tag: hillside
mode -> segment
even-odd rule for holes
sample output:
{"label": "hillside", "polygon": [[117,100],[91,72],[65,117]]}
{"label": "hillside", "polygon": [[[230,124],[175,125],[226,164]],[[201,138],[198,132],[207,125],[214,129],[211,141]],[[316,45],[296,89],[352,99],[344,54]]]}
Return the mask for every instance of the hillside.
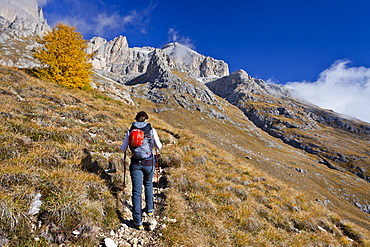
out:
{"label": "hillside", "polygon": [[316,155],[325,164],[330,168],[342,171],[349,171],[370,183],[369,163],[370,157],[370,148],[369,142],[370,128],[370,124],[354,119],[347,119],[335,112],[323,109],[294,97],[295,93],[282,86],[264,83],[264,81],[253,78],[243,71],[238,71],[229,76],[207,83],[207,86],[214,92],[240,108],[247,117],[257,126],[271,135],[280,139],[291,146],[304,150],[309,153]]}
{"label": "hillside", "polygon": [[[32,246],[56,245],[63,243],[70,245],[97,246],[104,237],[111,236],[110,231],[135,233],[130,224],[130,214],[124,202],[129,200],[129,191],[124,195],[122,191],[123,181],[122,154],[119,149],[123,136],[138,109],[149,111],[151,123],[157,128],[161,140],[165,145],[161,153],[161,164],[164,168],[165,176],[161,178],[161,198],[166,201],[156,204],[157,209],[164,205],[158,214],[159,227],[152,232],[145,231],[146,236],[156,242],[156,246],[314,246],[359,246],[368,244],[369,228],[365,214],[352,204],[341,199],[336,193],[338,182],[347,186],[340,189],[367,195],[369,185],[362,178],[354,179],[350,173],[343,175],[318,163],[316,157],[293,148],[259,130],[237,108],[217,97],[218,105],[208,106],[209,112],[179,108],[176,102],[153,103],[143,98],[133,98],[135,104],[113,98],[99,91],[87,92],[66,88],[35,79],[16,69],[0,67],[1,130],[2,146],[0,152],[0,215],[0,242],[13,246],[25,245]],[[42,205],[39,212],[29,210],[40,192]],[[217,118],[210,113],[212,108],[223,108],[224,118]],[[104,171],[111,165],[117,168],[118,172],[109,174]],[[199,109],[205,107],[191,95],[182,94],[197,103]],[[145,83],[132,86],[138,91],[145,91]],[[117,83],[112,85],[124,91],[130,89]],[[150,246],[150,242],[143,241],[142,246]],[[307,171],[299,173],[298,168]]]}
{"label": "hillside", "polygon": [[[100,37],[92,38],[86,51],[93,54],[92,61],[94,72],[91,92],[72,89],[34,78],[29,70],[40,65],[31,52],[37,45],[35,37],[50,30],[36,1],[0,1],[0,70],[0,233],[0,246],[109,246],[111,240],[119,246],[370,246],[370,124],[353,119],[347,119],[332,111],[325,110],[295,97],[294,92],[280,85],[269,84],[252,77],[242,70],[230,73],[226,62],[205,56],[176,42],[168,44],[162,48],[144,47],[130,47],[126,37],[120,36],[108,41]],[[161,152],[159,182],[155,181],[155,217],[144,217],[145,231],[138,231],[133,227],[131,212],[131,187],[129,174],[125,174],[123,153],[118,149],[136,113],[141,110],[149,112],[149,120],[156,129],[164,146]]]}

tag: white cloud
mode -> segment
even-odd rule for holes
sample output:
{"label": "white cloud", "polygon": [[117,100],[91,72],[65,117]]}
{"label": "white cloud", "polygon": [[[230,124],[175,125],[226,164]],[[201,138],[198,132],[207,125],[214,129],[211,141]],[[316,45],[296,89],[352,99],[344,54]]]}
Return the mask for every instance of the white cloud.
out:
{"label": "white cloud", "polygon": [[[99,13],[94,19],[93,17],[93,22],[94,26],[90,28],[96,35],[104,35],[107,29],[114,29],[123,28],[121,25],[122,21],[122,17],[117,13],[110,14],[106,13]],[[124,16],[123,19],[125,18]]]}
{"label": "white cloud", "polygon": [[85,33],[91,31],[90,29],[91,29],[90,23],[88,23],[86,19],[80,18],[77,16],[60,16],[54,19],[56,20],[52,23],[50,24],[53,26],[61,22],[64,24],[77,27],[77,31],[81,33]]}
{"label": "white cloud", "polygon": [[171,42],[176,42],[178,39],[178,31],[177,31],[173,28],[169,28],[167,35],[168,33],[168,40]]}
{"label": "white cloud", "polygon": [[139,30],[142,34],[146,34],[148,31],[148,26],[151,18],[151,14],[157,5],[157,4],[150,3],[150,5],[145,9],[139,10],[133,10],[127,15],[122,18],[121,23],[120,21],[121,26],[125,27],[130,25]]}
{"label": "white cloud", "polygon": [[167,31],[168,38],[168,42],[177,42],[191,49],[195,50],[196,46],[195,48],[194,41],[189,37],[180,35],[178,31],[173,28],[169,28],[168,33]]}
{"label": "white cloud", "polygon": [[320,74],[318,80],[314,82],[288,82],[286,86],[295,90],[308,101],[326,109],[331,109],[339,113],[357,118],[370,123],[370,68],[362,67],[349,67],[350,60],[338,60],[327,69]]}
{"label": "white cloud", "polygon": [[[150,3],[147,8],[139,10],[130,10],[125,13],[120,12],[116,7],[107,5],[105,2],[99,1],[92,3],[85,0],[63,0],[64,4],[65,5],[69,6],[68,10],[60,13],[60,12],[53,13],[49,16],[52,18],[51,24],[55,25],[60,22],[73,26],[76,26],[78,31],[85,35],[90,36],[96,35],[105,37],[106,36],[116,36],[125,32],[130,28],[131,29],[137,30],[141,33],[147,33],[152,11],[154,10],[157,4]],[[54,0],[37,0],[41,3],[49,2]],[[114,12],[110,11],[114,8]]]}

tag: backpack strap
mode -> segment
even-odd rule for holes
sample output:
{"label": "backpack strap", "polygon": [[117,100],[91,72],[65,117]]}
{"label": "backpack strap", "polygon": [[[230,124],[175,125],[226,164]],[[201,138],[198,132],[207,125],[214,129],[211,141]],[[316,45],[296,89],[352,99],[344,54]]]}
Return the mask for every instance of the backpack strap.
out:
{"label": "backpack strap", "polygon": [[142,128],[137,128],[139,127],[134,126],[134,124],[132,124],[129,130],[130,133],[133,129],[139,129],[143,131],[145,131],[143,132],[147,135],[151,133],[149,132],[153,129],[152,128],[150,123],[146,123],[148,124]]}

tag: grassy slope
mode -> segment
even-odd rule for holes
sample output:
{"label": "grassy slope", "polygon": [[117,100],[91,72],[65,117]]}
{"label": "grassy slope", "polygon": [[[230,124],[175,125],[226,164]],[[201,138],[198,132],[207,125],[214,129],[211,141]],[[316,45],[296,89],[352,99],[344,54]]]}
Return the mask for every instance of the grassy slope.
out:
{"label": "grassy slope", "polygon": [[[318,181],[315,175],[316,169],[320,169],[327,173],[333,172],[325,167],[311,167],[312,158],[300,151],[293,150],[277,140],[272,141],[262,133],[259,140],[252,132],[246,137],[245,130],[235,129],[231,131],[227,123],[218,127],[210,118],[207,125],[212,127],[206,130],[203,120],[194,120],[199,116],[192,116],[187,112],[177,112],[176,117],[164,116],[164,119],[176,119],[176,124],[184,115],[183,123],[189,123],[189,118],[193,120],[191,125],[182,124],[183,128],[193,129],[198,135],[190,138],[191,142],[190,147],[183,145],[172,154],[167,154],[181,160],[189,155],[193,157],[176,169],[171,170],[172,192],[169,197],[169,214],[183,222],[182,227],[175,225],[166,232],[169,236],[169,245],[204,246],[220,246],[224,243],[229,246],[246,246],[251,245],[274,246],[304,246],[315,245],[322,246],[335,242],[332,238],[326,242],[318,226],[323,227],[321,222],[332,222],[330,214],[315,198],[331,200],[330,207],[338,200],[325,186],[333,182],[323,178],[324,184],[313,184]],[[351,203],[342,202],[343,204],[339,211],[343,210],[345,216],[357,219],[361,224],[366,224],[366,215],[357,209],[353,210],[360,215],[349,215],[348,208],[355,208]],[[231,138],[235,138],[239,146],[235,147],[221,139],[216,138],[223,130]],[[309,174],[303,174],[296,172],[294,168],[310,169]],[[291,186],[284,185],[270,176],[289,181]],[[244,157],[245,153],[253,159],[247,161]],[[296,235],[297,228],[305,233]],[[238,138],[244,132],[244,141]],[[346,245],[344,240],[340,245]],[[300,222],[306,226],[299,226]],[[205,139],[198,138],[202,135]],[[302,195],[307,192],[311,194]]]}
{"label": "grassy slope", "polygon": [[[1,120],[0,175],[0,236],[4,235],[15,246],[34,242],[33,235],[54,242],[62,242],[71,240],[71,231],[78,230],[84,234],[74,242],[89,246],[97,245],[99,240],[95,237],[99,228],[114,229],[120,224],[116,211],[116,194],[122,186],[122,171],[108,178],[103,171],[110,162],[120,167],[122,154],[119,150],[119,146],[136,109],[95,92],[84,92],[72,89],[68,89],[32,78],[19,71],[0,67],[0,116]],[[41,193],[43,202],[39,216],[28,216],[28,210],[37,192]],[[35,227],[41,219],[42,227]]]}
{"label": "grassy slope", "polygon": [[[169,212],[176,208],[173,218],[180,212],[180,216],[185,223],[182,228],[176,225],[167,232],[172,237],[168,240],[170,245],[203,246],[220,246],[222,242],[227,241],[227,245],[294,245],[295,240],[298,246],[305,246],[318,235],[317,231],[319,223],[329,219],[321,218],[321,214],[327,215],[327,211],[321,207],[323,203],[329,208],[341,213],[345,217],[368,229],[369,227],[366,214],[336,194],[338,189],[345,187],[354,194],[359,193],[362,198],[368,198],[369,191],[362,188],[369,188],[368,183],[350,174],[340,174],[318,163],[319,159],[302,151],[297,150],[262,132],[245,119],[237,108],[229,105],[220,99],[224,106],[225,112],[231,117],[232,121],[210,118],[199,112],[180,109],[170,111],[164,110],[157,116],[178,128],[193,132],[196,136],[191,136],[191,147],[175,149],[173,153],[166,155],[177,157],[176,160],[182,160],[189,155],[194,157],[188,160],[186,165],[180,165],[179,169],[173,169],[171,175],[172,187],[181,187],[175,193]],[[290,234],[297,230],[292,227],[295,216],[290,215],[289,209],[283,207],[271,213],[275,218],[271,217],[266,219],[271,225],[256,229],[241,226],[245,221],[258,223],[262,216],[257,211],[255,203],[244,202],[245,197],[252,201],[269,201],[273,206],[280,203],[272,199],[271,190],[267,189],[265,193],[254,193],[252,197],[248,192],[250,181],[260,182],[259,177],[268,178],[271,176],[287,182],[288,186],[275,186],[276,179],[267,179],[266,187],[271,188],[279,187],[279,193],[284,200],[296,200],[294,198],[304,198],[296,204],[310,204],[305,221],[314,220],[312,235],[305,240],[303,236]],[[142,101],[140,106],[146,109],[167,109],[173,107],[170,101],[163,105],[152,105]],[[222,190],[227,190],[233,204],[219,199],[222,195]],[[276,230],[286,229],[270,238],[263,235]],[[233,220],[233,210],[244,220]],[[221,235],[214,227],[228,230]],[[230,181],[216,186],[217,182],[224,181],[228,176]],[[298,173],[295,168],[305,169],[305,173]],[[325,244],[319,240],[315,243],[320,246]],[[195,191],[196,195],[189,195],[189,191]],[[273,225],[282,220],[282,225]],[[262,176],[258,170],[266,171]],[[242,237],[231,237],[240,233]],[[231,212],[225,211],[226,204]],[[209,153],[208,149],[216,150]],[[245,155],[252,159],[246,160]],[[290,192],[285,194],[285,188]],[[305,197],[299,193],[306,193]],[[290,191],[293,185],[295,190]],[[286,198],[287,194],[293,197]],[[292,220],[283,220],[279,217]],[[178,167],[178,162],[173,162]],[[239,208],[245,203],[244,208]],[[260,238],[255,236],[261,234]]]}
{"label": "grassy slope", "polygon": [[[189,111],[164,112],[159,116],[175,126],[193,132],[241,159],[249,156],[248,164],[267,173],[271,176],[286,183],[305,194],[313,201],[320,200],[330,209],[339,213],[344,217],[369,230],[370,224],[368,215],[357,208],[354,203],[369,204],[370,192],[370,184],[351,173],[333,170],[320,163],[321,158],[291,147],[280,140],[272,137],[254,126],[238,109],[219,98],[220,104],[223,104],[224,112],[232,119],[231,121],[209,118],[196,111],[188,112]],[[304,135],[321,136],[326,145],[347,153],[358,150],[365,154],[368,146],[364,138],[360,139],[354,134],[326,126],[320,128],[315,132],[309,132]],[[331,161],[333,165],[338,167],[342,165]],[[185,76],[181,79],[189,81]],[[370,164],[364,162],[365,167]],[[297,172],[299,168],[304,172]]]}
{"label": "grassy slope", "polygon": [[[324,195],[325,185],[316,185],[320,190],[307,196],[292,186],[297,182],[297,178],[309,181],[303,187],[311,188],[309,182],[316,170],[325,169],[316,164],[308,174],[295,173],[293,167],[307,168],[315,158],[293,149],[259,131],[248,122],[235,107],[224,107],[234,122],[231,127],[229,122],[212,119],[197,112],[180,109],[176,111],[164,111],[159,114],[151,113],[151,121],[158,130],[162,141],[166,144],[162,152],[162,162],[168,169],[167,207],[163,214],[178,221],[163,228],[163,246],[240,246],[251,245],[274,246],[314,246],[367,244],[368,231],[352,224],[314,201],[315,196]],[[114,229],[119,226],[117,199],[121,197],[122,169],[107,180],[102,171],[111,162],[119,168],[122,154],[119,150],[122,138],[137,109],[153,109],[155,105],[143,100],[138,100],[139,108],[113,100],[97,92],[83,92],[72,89],[67,89],[32,78],[16,70],[0,67],[0,135],[2,145],[0,150],[0,236],[5,235],[14,246],[24,244],[35,245],[33,236],[44,237],[45,241],[64,242],[89,246],[97,245],[98,241],[95,236],[99,229]],[[28,215],[29,207],[37,191],[42,194],[43,205],[37,217]],[[269,175],[278,166],[276,177],[287,179],[287,184],[280,182]],[[84,233],[77,239],[70,238],[70,232],[76,229]],[[291,181],[282,175],[284,170],[292,172]],[[343,177],[344,181],[358,188],[356,182]],[[352,214],[355,220],[361,221],[361,214]],[[222,136],[231,136],[236,141],[228,141]],[[337,212],[345,211],[346,204]],[[253,159],[244,159],[246,153]],[[36,225],[41,220],[41,226]]]}

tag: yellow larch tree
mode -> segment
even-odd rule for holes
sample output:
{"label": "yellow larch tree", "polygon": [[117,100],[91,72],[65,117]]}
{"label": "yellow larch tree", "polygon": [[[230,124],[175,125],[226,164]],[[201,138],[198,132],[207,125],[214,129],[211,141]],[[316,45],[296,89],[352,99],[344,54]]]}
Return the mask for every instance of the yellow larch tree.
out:
{"label": "yellow larch tree", "polygon": [[36,70],[36,75],[43,79],[52,81],[70,87],[78,88],[86,90],[91,88],[90,81],[91,83],[92,65],[88,61],[91,57],[91,55],[86,53],[87,41],[83,39],[82,35],[76,31],[76,27],[72,27],[60,23],[43,37],[39,39],[39,42],[42,46],[35,51],[34,56],[43,63],[43,67]]}

